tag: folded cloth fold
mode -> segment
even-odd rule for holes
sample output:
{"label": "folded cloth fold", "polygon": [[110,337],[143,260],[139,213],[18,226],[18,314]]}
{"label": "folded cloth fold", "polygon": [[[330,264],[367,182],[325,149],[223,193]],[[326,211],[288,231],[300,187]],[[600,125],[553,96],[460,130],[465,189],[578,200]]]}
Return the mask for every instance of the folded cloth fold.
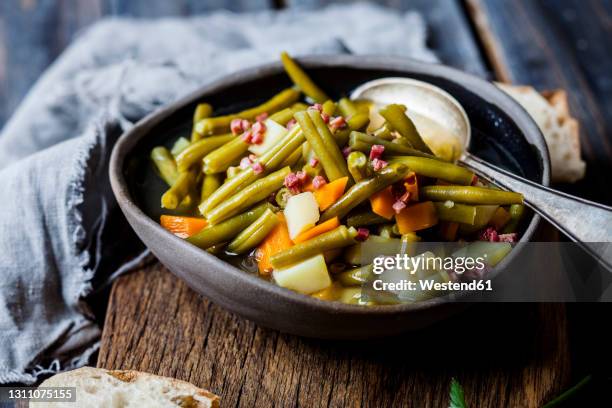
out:
{"label": "folded cloth fold", "polygon": [[399,13],[368,4],[348,6],[334,6],[318,11],[291,11],[242,14],[223,12],[187,19],[171,18],[156,20],[110,19],[99,22],[83,33],[39,79],[0,135],[0,178],[3,182],[4,199],[0,201],[0,352],[0,382],[35,383],[39,374],[74,368],[84,364],[96,347],[100,331],[83,299],[120,272],[130,268],[124,261],[142,252],[141,244],[130,234],[112,196],[107,174],[110,151],[120,134],[143,116],[212,80],[245,67],[277,60],[281,49],[293,54],[345,52],[407,56],[434,62],[436,57],[425,47],[425,24],[417,13]]}

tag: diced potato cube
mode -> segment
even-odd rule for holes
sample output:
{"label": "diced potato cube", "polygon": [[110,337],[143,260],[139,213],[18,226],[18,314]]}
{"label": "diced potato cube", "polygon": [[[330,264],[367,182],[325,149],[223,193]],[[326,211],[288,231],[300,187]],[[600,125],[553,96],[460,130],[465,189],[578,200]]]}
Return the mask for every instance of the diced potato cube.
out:
{"label": "diced potato cube", "polygon": [[264,135],[262,144],[251,144],[248,149],[251,152],[259,156],[263,154],[273,146],[281,139],[285,136],[288,131],[285,127],[270,119],[264,121],[266,128]]}
{"label": "diced potato cube", "polygon": [[331,281],[323,255],[316,255],[316,256],[305,260],[291,266],[273,271],[273,276],[276,282],[279,286],[287,288],[303,294],[311,294],[321,290],[331,285]]}
{"label": "diced potato cube", "polygon": [[305,192],[289,197],[284,212],[285,218],[287,222],[290,238],[293,239],[299,235],[302,232],[314,226],[318,221],[320,216],[318,204],[312,192]]}

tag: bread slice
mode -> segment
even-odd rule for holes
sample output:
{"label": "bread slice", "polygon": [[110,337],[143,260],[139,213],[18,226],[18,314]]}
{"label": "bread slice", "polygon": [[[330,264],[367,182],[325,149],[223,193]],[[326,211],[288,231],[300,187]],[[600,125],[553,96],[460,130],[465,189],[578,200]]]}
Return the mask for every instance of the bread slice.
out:
{"label": "bread slice", "polygon": [[568,104],[567,93],[563,90],[546,91],[540,94],[531,86],[519,86],[504,84],[496,84],[503,90],[516,100],[532,117],[542,131],[550,153],[553,182],[575,182],[584,177],[586,165],[580,156],[579,123],[571,116]]}
{"label": "bread slice", "polygon": [[130,370],[110,370],[88,367],[85,367],[58,374],[43,382],[39,387],[76,387],[76,402],[46,402],[30,403],[32,407],[45,408],[136,408],[145,407],[215,408],[219,407],[219,397],[190,383],[171,378]]}

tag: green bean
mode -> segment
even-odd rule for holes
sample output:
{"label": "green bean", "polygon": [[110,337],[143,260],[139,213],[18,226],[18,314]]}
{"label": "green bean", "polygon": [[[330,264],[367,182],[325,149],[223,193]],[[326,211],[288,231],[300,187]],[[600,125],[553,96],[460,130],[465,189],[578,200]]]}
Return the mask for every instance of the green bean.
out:
{"label": "green bean", "polygon": [[465,185],[470,185],[475,177],[474,173],[463,167],[450,163],[428,158],[412,156],[394,156],[389,158],[389,163],[400,162],[408,166],[413,171],[418,174],[425,176],[444,180],[454,184]]}
{"label": "green bean", "polygon": [[341,147],[346,145],[348,143],[351,131],[358,130],[363,130],[368,127],[369,122],[369,118],[368,114],[358,113],[347,120],[347,127],[335,131],[333,135],[337,145]]}
{"label": "green bean", "polygon": [[338,103],[338,107],[341,113],[345,118],[349,118],[357,114],[358,112],[357,106],[349,99],[345,97],[340,99]]}
{"label": "green bean", "polygon": [[278,191],[275,196],[275,201],[280,208],[284,209],[286,206],[288,200],[291,195],[292,195],[290,191],[285,187],[284,187],[279,190]]}
{"label": "green bean", "polygon": [[215,136],[206,138],[193,143],[179,154],[176,159],[177,166],[179,171],[186,171],[193,165],[197,163],[206,155],[221,146],[232,141],[237,137],[232,134],[224,134],[226,135]]}
{"label": "green bean", "polygon": [[[224,172],[231,166],[237,163],[241,157],[247,153],[250,144],[243,140],[242,136],[239,136],[208,153],[202,160],[202,171],[206,174],[211,174]],[[214,137],[210,137],[202,140],[203,141]]]}
{"label": "green bean", "polygon": [[350,153],[347,158],[348,169],[354,180],[357,182],[368,177],[369,170],[367,158],[363,152],[356,151]]}
{"label": "green bean", "polygon": [[281,60],[286,72],[293,82],[302,92],[317,103],[322,103],[329,99],[329,98],[311,79],[302,69],[286,52],[281,52]]}
{"label": "green bean", "polygon": [[222,174],[206,174],[203,178],[201,192],[201,197],[200,202],[202,202],[208,198],[222,183]]}
{"label": "green bean", "polygon": [[390,104],[381,109],[379,112],[386,120],[388,125],[394,130],[398,132],[401,136],[409,140],[410,142],[415,148],[428,154],[432,154],[432,152],[425,142],[424,142],[411,119],[405,114],[405,106],[394,104]]}
{"label": "green bean", "polygon": [[345,225],[341,225],[333,230],[322,234],[309,240],[295,245],[272,256],[270,260],[274,268],[280,268],[297,263],[303,260],[329,250],[346,247],[355,243],[356,230],[352,228],[348,229]]}
{"label": "green bean", "polygon": [[367,210],[361,212],[350,215],[347,219],[347,225],[350,227],[357,227],[369,225],[382,224],[387,223],[389,220],[379,215],[372,212],[372,211]]}
{"label": "green bean", "polygon": [[201,103],[196,106],[196,108],[194,112],[193,122],[194,124],[200,121],[201,120],[209,117],[212,116],[213,109],[211,105],[206,103]]}
{"label": "green bean", "polygon": [[361,132],[353,131],[350,134],[349,145],[351,149],[368,153],[373,145],[382,145],[385,149],[385,154],[390,154],[411,156],[428,157],[434,159],[436,157],[412,148],[403,144],[391,142],[381,138],[373,136]]}
{"label": "green bean", "polygon": [[449,200],[455,202],[469,204],[495,204],[499,205],[518,204],[523,204],[523,196],[519,193],[491,189],[489,188],[466,186],[444,186],[434,185],[421,188],[419,192],[419,196],[422,200],[445,201]]}
{"label": "green bean", "polygon": [[439,219],[443,221],[464,223],[464,224],[480,226],[485,225],[498,207],[497,205],[469,205],[453,203],[449,205],[439,202],[433,202]]}
{"label": "green bean", "polygon": [[347,286],[360,286],[370,280],[372,276],[372,264],[359,267],[357,267],[341,273],[336,276],[336,278],[342,285]]}
{"label": "green bean", "polygon": [[174,184],[177,179],[179,175],[175,161],[168,149],[164,147],[156,147],[150,152],[150,157],[161,178],[170,186]]}
{"label": "green bean", "polygon": [[281,163],[281,167],[284,167],[288,166],[293,167],[302,157],[302,153],[303,149],[302,146],[300,146],[296,149]]}
{"label": "green bean", "polygon": [[242,169],[238,166],[230,166],[226,171],[226,181],[233,178],[240,173],[241,173]]}
{"label": "green bean", "polygon": [[183,137],[179,137],[175,142],[171,150],[171,153],[175,158],[190,145],[190,141],[187,138]]}
{"label": "green bean", "polygon": [[504,228],[503,227],[502,233],[512,233],[516,231],[525,211],[525,206],[522,204],[514,204],[509,207],[510,219]]}
{"label": "green bean", "polygon": [[238,113],[203,119],[197,122],[195,126],[196,140],[203,136],[207,136],[217,133],[229,132],[230,128],[230,124],[232,120],[237,118],[251,120],[263,113],[267,113],[272,114],[289,106],[295,102],[300,96],[300,92],[293,88],[287,88],[274,96],[267,101],[255,107],[244,110]]}
{"label": "green bean", "polygon": [[266,209],[273,209],[270,203],[265,202],[241,214],[235,216],[223,222],[216,225],[209,225],[197,233],[187,238],[187,241],[203,249],[206,249],[230,240],[236,236],[249,225],[262,215]]}
{"label": "green bean", "polygon": [[285,159],[291,155],[304,141],[304,136],[299,126],[295,126],[277,143],[260,157],[258,162],[262,164],[264,168],[264,172],[256,175],[251,167],[245,169],[234,177],[228,180],[203,203],[199,207],[200,212],[205,215],[244,185],[245,186],[262,177],[268,172],[276,170]]}
{"label": "green bean", "polygon": [[[323,120],[320,114],[316,110],[312,109],[306,112],[310,117],[321,139],[327,148],[327,150],[331,155],[333,159],[337,164],[342,176],[340,177],[350,176],[346,165],[346,161],[341,150],[336,143],[335,139],[326,123]],[[334,180],[336,178],[330,178],[330,181]]]}
{"label": "green bean", "polygon": [[[329,130],[321,118],[319,112],[314,110],[303,112],[299,112],[295,114],[295,118],[299,124],[305,136],[320,162],[330,182],[331,181],[349,175],[343,156],[330,133]],[[324,127],[327,131],[324,137],[320,131]],[[317,117],[319,121],[312,120]]]}
{"label": "green bean", "polygon": [[320,223],[334,217],[342,218],[354,208],[364,201],[368,200],[373,194],[402,179],[408,174],[409,170],[407,166],[400,164],[391,164],[376,173],[373,177],[359,181],[348,190],[342,197],[321,214]]}
{"label": "green bean", "polygon": [[257,246],[272,230],[280,221],[276,214],[271,209],[266,209],[262,215],[239,234],[228,244],[227,250],[232,253],[237,254],[241,254],[246,252]]}
{"label": "green bean", "polygon": [[175,182],[161,197],[161,204],[163,208],[170,209],[176,209],[181,202],[187,197],[194,188],[194,185],[196,181],[196,175],[192,172],[181,172]]}
{"label": "green bean", "polygon": [[400,234],[396,234],[395,231],[394,226],[395,228],[396,224],[387,224],[385,225],[381,225],[379,228],[378,235],[384,238],[393,238],[397,235],[402,235]]}
{"label": "green bean", "polygon": [[303,103],[297,102],[289,107],[275,113],[270,116],[269,118],[274,121],[284,126],[286,126],[288,122],[292,120],[294,114],[300,111],[306,110],[309,106]]}
{"label": "green bean", "polygon": [[254,204],[266,198],[271,194],[275,192],[282,187],[286,176],[292,171],[288,166],[261,179],[255,181],[226,200],[207,214],[206,218],[209,223],[214,225],[240,212]]}
{"label": "green bean", "polygon": [[337,108],[336,103],[331,100],[326,100],[322,105],[322,112],[332,117],[335,113]]}
{"label": "green bean", "polygon": [[391,141],[391,140],[395,139],[394,134],[393,136],[392,131],[387,123],[385,122],[382,126],[377,129],[372,133],[373,135],[374,136],[382,139]]}
{"label": "green bean", "polygon": [[294,112],[294,113],[308,109],[309,105],[305,104],[307,103],[299,102],[297,102],[292,105],[291,104],[291,108]]}

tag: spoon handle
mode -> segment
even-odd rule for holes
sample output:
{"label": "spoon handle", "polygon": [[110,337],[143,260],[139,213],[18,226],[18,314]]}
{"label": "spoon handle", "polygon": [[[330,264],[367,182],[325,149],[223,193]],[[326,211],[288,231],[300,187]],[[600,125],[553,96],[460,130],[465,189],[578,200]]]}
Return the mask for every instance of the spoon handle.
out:
{"label": "spoon handle", "polygon": [[462,164],[494,183],[506,189],[522,193],[525,197],[525,204],[538,213],[574,241],[584,243],[599,243],[595,245],[584,245],[586,249],[608,265],[612,265],[612,245],[606,244],[612,242],[612,207],[606,206],[577,197],[566,194],[538,184],[500,168],[470,154],[466,153],[461,159]]}

